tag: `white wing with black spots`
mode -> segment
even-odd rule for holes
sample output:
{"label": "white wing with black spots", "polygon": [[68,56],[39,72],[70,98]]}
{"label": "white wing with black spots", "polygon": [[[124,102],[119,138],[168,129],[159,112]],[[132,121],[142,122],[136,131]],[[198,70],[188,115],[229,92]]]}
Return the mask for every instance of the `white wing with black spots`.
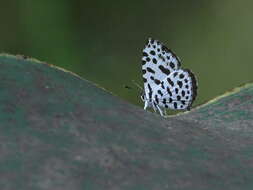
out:
{"label": "white wing with black spots", "polygon": [[155,103],[157,105],[161,107],[173,109],[178,110],[189,110],[196,96],[196,79],[191,71],[187,69],[180,69],[175,71],[174,71],[162,81],[160,85],[155,88],[152,94],[152,99]]}
{"label": "white wing with black spots", "polygon": [[145,93],[147,97],[150,97],[151,93],[153,92],[149,89],[151,89],[155,86],[160,85],[161,81],[166,77],[173,71],[179,69],[181,64],[179,58],[170,50],[164,45],[160,42],[151,38],[149,38],[143,50],[142,65],[142,69]]}
{"label": "white wing with black spots", "polygon": [[159,110],[160,114],[163,115],[161,108],[168,108],[178,110],[189,110],[191,106],[197,95],[197,81],[194,75],[190,70],[186,69],[181,69],[181,64],[179,58],[170,50],[164,45],[157,40],[149,38],[143,50],[142,65],[142,69],[144,85],[144,92],[141,99],[145,102],[144,109],[148,107],[153,107],[154,111]]}

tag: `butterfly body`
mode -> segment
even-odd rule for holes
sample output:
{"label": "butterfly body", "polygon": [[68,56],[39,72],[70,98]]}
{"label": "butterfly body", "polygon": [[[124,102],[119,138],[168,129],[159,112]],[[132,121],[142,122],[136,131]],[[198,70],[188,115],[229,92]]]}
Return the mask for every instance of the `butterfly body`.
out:
{"label": "butterfly body", "polygon": [[144,85],[144,92],[142,96],[142,100],[144,101],[144,109],[148,109],[146,108],[151,107],[155,110],[154,111],[158,110],[163,117],[166,108],[177,110],[189,110],[192,104],[196,97],[197,93],[197,81],[193,73],[188,69],[181,69],[181,63],[179,59],[175,54],[159,41],[149,38],[143,50],[142,65],[142,69]]}

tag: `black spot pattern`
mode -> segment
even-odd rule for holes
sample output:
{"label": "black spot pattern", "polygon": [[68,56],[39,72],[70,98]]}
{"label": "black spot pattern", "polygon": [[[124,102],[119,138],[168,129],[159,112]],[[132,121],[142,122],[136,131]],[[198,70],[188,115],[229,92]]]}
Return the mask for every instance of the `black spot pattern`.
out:
{"label": "black spot pattern", "polygon": [[181,73],[179,76],[180,79],[183,79],[184,78],[184,74]]}
{"label": "black spot pattern", "polygon": [[154,81],[158,86],[161,82],[161,81],[157,79],[155,79]]}
{"label": "black spot pattern", "polygon": [[151,84],[148,84],[149,94],[148,92],[149,98],[150,100],[152,96],[152,89],[150,85]]}
{"label": "black spot pattern", "polygon": [[147,71],[151,73],[155,74],[155,71],[149,67],[147,67]]}
{"label": "black spot pattern", "polygon": [[[180,109],[190,109],[192,103],[196,96],[197,92],[197,84],[195,76],[187,69],[180,69],[181,64],[179,58],[169,49],[158,41],[151,38],[149,38],[148,42],[145,46],[143,52],[142,65],[142,69],[144,85],[146,93],[150,103],[153,103],[153,105],[158,105],[160,102],[160,106],[165,108]],[[154,94],[152,89],[155,84],[159,87]],[[170,75],[172,71],[174,74],[167,78],[165,82],[165,75]],[[176,72],[175,68],[178,69]],[[152,107],[151,104],[148,105]]]}
{"label": "black spot pattern", "polygon": [[147,57],[149,55],[145,52],[143,52],[143,56]]}
{"label": "black spot pattern", "polygon": [[169,78],[167,78],[168,83],[172,86],[174,86],[174,82]]}
{"label": "black spot pattern", "polygon": [[174,102],[174,108],[177,109],[177,102]]}
{"label": "black spot pattern", "polygon": [[159,100],[157,95],[155,95],[155,100],[158,105]]}
{"label": "black spot pattern", "polygon": [[165,68],[163,65],[159,65],[159,68],[164,74],[169,75],[170,74],[170,70]]}
{"label": "black spot pattern", "polygon": [[179,86],[181,89],[183,85],[182,81],[177,81],[178,86]]}
{"label": "black spot pattern", "polygon": [[161,87],[164,89],[165,89],[164,82],[162,81],[161,83]]}
{"label": "black spot pattern", "polygon": [[151,55],[155,55],[155,51],[151,50],[150,53]]}
{"label": "black spot pattern", "polygon": [[183,89],[182,92],[181,91],[183,98],[185,95],[185,91]]}
{"label": "black spot pattern", "polygon": [[161,90],[156,91],[159,93],[157,94],[161,94],[159,95],[163,96],[163,92],[162,94]]}
{"label": "black spot pattern", "polygon": [[188,69],[185,70],[188,72],[188,73],[191,79],[191,87],[192,95],[191,102],[188,107],[187,109],[191,109],[190,108],[197,95],[197,88],[198,90],[197,81],[195,75]]}
{"label": "black spot pattern", "polygon": [[173,75],[175,78],[178,74],[178,72],[175,72]]}
{"label": "black spot pattern", "polygon": [[160,54],[157,56],[161,59],[162,59],[163,62],[165,62],[165,58]]}
{"label": "black spot pattern", "polygon": [[170,62],[170,66],[173,70],[175,68],[175,64],[172,62]]}
{"label": "black spot pattern", "polygon": [[169,87],[167,87],[167,91],[170,96],[172,96],[172,92],[170,91]]}
{"label": "black spot pattern", "polygon": [[154,64],[157,64],[157,62],[156,58],[153,58],[152,60]]}
{"label": "black spot pattern", "polygon": [[168,49],[166,46],[162,45],[162,51],[167,51]]}

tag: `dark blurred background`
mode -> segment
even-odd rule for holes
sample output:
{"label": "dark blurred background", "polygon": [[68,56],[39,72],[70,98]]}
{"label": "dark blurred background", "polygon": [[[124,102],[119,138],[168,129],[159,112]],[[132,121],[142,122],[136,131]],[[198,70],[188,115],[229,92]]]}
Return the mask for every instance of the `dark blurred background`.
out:
{"label": "dark blurred background", "polygon": [[0,33],[0,52],[27,55],[74,72],[108,90],[114,94],[134,104],[142,105],[138,91],[125,89],[123,85],[132,85],[131,80],[134,80],[142,84],[141,69],[141,61],[142,49],[147,38],[152,37],[161,41],[174,51],[181,58],[184,68],[189,68],[197,75],[199,84],[199,94],[195,106],[202,103],[239,85],[252,80],[252,74],[253,66],[252,62],[253,36],[253,1],[247,0],[243,1],[231,0],[184,0],[178,1],[166,0],[148,1],[150,0],[124,1],[109,0],[105,1],[57,0],[15,0],[5,1],[1,0],[0,13],[1,26]]}

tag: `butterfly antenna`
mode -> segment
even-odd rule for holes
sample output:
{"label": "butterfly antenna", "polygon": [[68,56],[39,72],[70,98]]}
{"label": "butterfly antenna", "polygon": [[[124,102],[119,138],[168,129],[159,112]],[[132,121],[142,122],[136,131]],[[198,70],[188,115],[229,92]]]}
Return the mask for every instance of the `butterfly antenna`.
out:
{"label": "butterfly antenna", "polygon": [[133,80],[132,79],[133,84],[141,91],[143,91],[143,89],[138,83]]}

